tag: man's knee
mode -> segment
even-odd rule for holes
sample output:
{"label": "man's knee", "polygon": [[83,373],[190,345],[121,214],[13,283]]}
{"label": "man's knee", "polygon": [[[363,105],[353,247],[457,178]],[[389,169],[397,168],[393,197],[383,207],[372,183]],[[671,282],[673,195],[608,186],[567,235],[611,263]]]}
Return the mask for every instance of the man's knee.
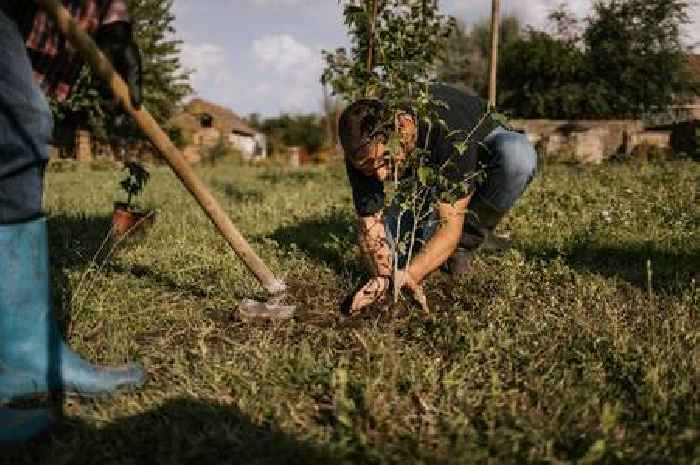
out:
{"label": "man's knee", "polygon": [[498,154],[500,167],[507,179],[522,180],[529,182],[533,177],[537,168],[537,157],[536,152],[526,135],[514,132],[510,132],[497,138],[494,142],[495,150]]}

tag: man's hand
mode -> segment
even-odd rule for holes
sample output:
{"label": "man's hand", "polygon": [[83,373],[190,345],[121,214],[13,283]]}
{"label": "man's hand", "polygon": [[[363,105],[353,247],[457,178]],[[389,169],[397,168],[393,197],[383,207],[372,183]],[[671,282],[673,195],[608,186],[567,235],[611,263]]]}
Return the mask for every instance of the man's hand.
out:
{"label": "man's hand", "polygon": [[134,41],[131,24],[124,21],[118,21],[101,26],[97,33],[95,39],[97,43],[120,75],[126,82],[129,88],[132,104],[136,110],[140,108],[142,101],[142,68],[141,55],[138,47]]}
{"label": "man's hand", "polygon": [[383,303],[386,299],[391,283],[390,277],[374,277],[357,292],[353,299],[350,311],[351,315],[358,313],[365,308],[373,304]]}
{"label": "man's hand", "polygon": [[427,298],[422,287],[411,275],[407,270],[401,270],[396,273],[394,290],[398,294],[404,289],[408,290],[417,303],[419,303],[422,309],[426,314],[430,312],[428,304]]}

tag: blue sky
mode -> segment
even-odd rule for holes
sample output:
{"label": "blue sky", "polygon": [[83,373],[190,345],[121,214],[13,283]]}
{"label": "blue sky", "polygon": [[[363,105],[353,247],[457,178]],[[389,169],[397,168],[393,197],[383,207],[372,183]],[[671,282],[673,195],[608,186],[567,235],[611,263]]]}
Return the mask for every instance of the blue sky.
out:
{"label": "blue sky", "polygon": [[[194,70],[193,85],[197,95],[228,107],[243,116],[256,111],[264,115],[275,115],[281,112],[319,112],[322,93],[318,78],[323,67],[320,51],[348,44],[337,0],[175,0],[175,8],[177,35],[184,40],[183,61],[186,67]],[[548,11],[563,0],[502,0],[504,13],[516,13],[527,23],[539,26],[544,24]],[[442,13],[453,15],[469,23],[490,16],[491,0],[441,0]],[[592,0],[569,0],[568,4],[575,13],[585,16]],[[689,30],[689,40],[700,42],[700,22],[696,21]],[[697,7],[692,17],[700,17]]]}

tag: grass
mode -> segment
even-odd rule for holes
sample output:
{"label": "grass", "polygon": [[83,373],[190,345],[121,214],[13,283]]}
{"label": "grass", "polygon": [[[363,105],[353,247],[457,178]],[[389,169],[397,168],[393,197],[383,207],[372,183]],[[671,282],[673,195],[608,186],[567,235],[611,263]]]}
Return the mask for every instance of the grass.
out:
{"label": "grass", "polygon": [[474,274],[454,283],[439,273],[427,285],[434,313],[427,319],[414,310],[347,319],[338,311],[341,302],[365,278],[356,249],[350,192],[341,168],[291,170],[246,167],[224,162],[200,170],[236,223],[270,267],[292,285],[292,299],[301,308],[297,322],[248,325],[236,320],[233,312],[241,298],[261,296],[259,288],[166,167],[155,168],[141,203],[157,209],[156,224],[147,237],[119,245],[111,256],[93,259],[107,231],[121,173],[84,167],[48,173],[46,202],[49,218],[56,308],[73,347],[92,360],[110,364],[139,359],[148,367],[149,382],[143,391],[92,400],[62,399],[63,422],[48,440],[0,455],[0,462],[14,464],[163,464],[523,463],[700,463],[698,311],[700,307],[700,208],[697,197],[700,164],[689,162],[580,168],[548,165],[500,229],[512,232],[516,246],[501,256],[479,256]]}

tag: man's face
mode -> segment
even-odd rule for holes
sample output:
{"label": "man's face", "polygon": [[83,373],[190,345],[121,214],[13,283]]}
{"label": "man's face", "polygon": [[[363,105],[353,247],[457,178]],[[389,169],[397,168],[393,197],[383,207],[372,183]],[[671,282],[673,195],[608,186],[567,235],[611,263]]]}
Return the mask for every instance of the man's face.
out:
{"label": "man's face", "polygon": [[386,142],[382,140],[378,140],[368,145],[368,155],[360,165],[356,166],[358,170],[367,176],[374,177],[380,181],[384,181],[390,178],[395,169],[400,169],[401,165],[415,146],[416,132],[415,124],[412,117],[405,115],[401,115],[397,117],[396,126],[400,133],[402,142],[397,153],[392,157],[388,149]]}
{"label": "man's face", "polygon": [[374,177],[380,181],[384,181],[390,177],[393,165],[392,158],[387,148],[386,144],[382,141],[376,141],[367,146],[368,155],[360,165],[356,166],[359,171],[369,177]]}

